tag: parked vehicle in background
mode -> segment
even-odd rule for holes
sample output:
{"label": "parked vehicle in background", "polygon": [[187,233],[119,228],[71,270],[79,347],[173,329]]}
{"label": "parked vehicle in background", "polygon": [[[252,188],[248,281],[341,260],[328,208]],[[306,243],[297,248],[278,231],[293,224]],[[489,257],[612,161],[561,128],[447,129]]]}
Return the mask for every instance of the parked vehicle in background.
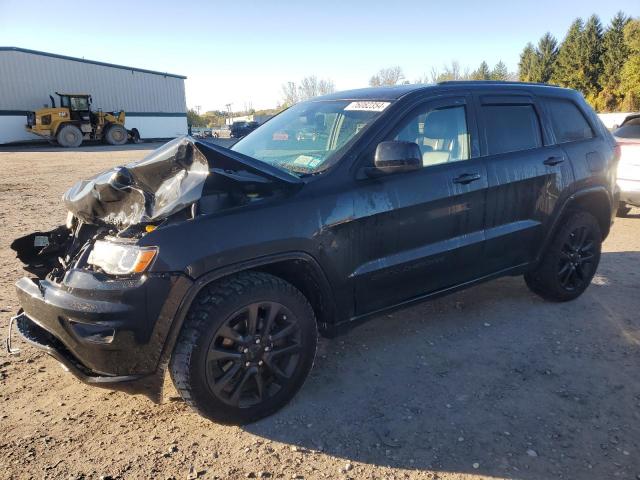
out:
{"label": "parked vehicle in background", "polygon": [[[599,263],[602,241],[608,236],[616,208],[615,189],[616,148],[614,139],[578,92],[544,85],[501,82],[445,82],[437,85],[384,87],[337,93],[294,105],[227,149],[187,137],[174,140],[138,163],[117,168],[76,184],[63,197],[69,213],[67,226],[18,238],[11,245],[32,275],[16,282],[17,294],[23,310],[13,319],[24,338],[60,361],[82,381],[159,398],[167,364],[179,395],[202,415],[219,422],[241,424],[263,418],[285,405],[300,389],[314,363],[318,333],[330,336],[372,315],[451,292],[506,275],[523,275],[530,290],[548,300],[561,302],[575,299],[587,289]],[[326,141],[300,142],[297,134],[313,124]]]}
{"label": "parked vehicle in background", "polygon": [[92,98],[89,94],[69,94],[55,92],[59,99],[59,106],[56,107],[54,97],[50,96],[51,106],[32,112],[27,112],[27,119],[26,130],[32,133],[64,147],[79,147],[84,140],[100,140],[112,145],[124,145],[130,137],[136,144],[141,139],[137,129],[127,130],[125,126],[125,112],[105,112],[101,110],[95,111],[91,110]]}
{"label": "parked vehicle in background", "polygon": [[240,138],[245,136],[255,130],[260,125],[256,122],[252,121],[248,122],[243,121],[239,121],[233,123],[230,128],[231,136],[235,138]]}
{"label": "parked vehicle in background", "polygon": [[640,207],[640,114],[635,114],[627,117],[620,126],[613,133],[620,151],[620,159],[617,174],[617,182],[620,189],[620,201],[618,211],[618,216],[626,216],[630,211],[632,207]]}

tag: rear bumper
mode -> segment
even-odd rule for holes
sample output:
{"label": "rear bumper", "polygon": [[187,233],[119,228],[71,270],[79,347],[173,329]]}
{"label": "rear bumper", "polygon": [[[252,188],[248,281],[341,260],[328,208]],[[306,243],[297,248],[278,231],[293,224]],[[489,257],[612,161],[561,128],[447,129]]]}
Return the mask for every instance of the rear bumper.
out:
{"label": "rear bumper", "polygon": [[618,179],[617,183],[620,189],[620,201],[636,206],[640,206],[640,180],[632,180]]}
{"label": "rear bumper", "polygon": [[181,302],[192,283],[188,277],[180,274],[145,275],[135,279],[113,280],[92,272],[71,269],[60,284],[45,280],[20,279],[16,284],[17,294],[24,313],[16,322],[18,330],[27,341],[57,359],[80,380],[90,384],[152,396],[149,390],[157,388],[157,377],[162,371],[160,361],[171,325]]}

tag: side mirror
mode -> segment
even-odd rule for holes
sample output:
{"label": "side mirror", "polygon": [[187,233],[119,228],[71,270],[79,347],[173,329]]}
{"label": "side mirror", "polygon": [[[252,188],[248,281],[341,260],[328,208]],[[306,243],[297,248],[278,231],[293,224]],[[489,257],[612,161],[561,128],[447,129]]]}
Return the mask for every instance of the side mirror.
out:
{"label": "side mirror", "polygon": [[379,143],[376,149],[374,162],[376,171],[387,174],[406,172],[421,169],[423,166],[421,151],[417,143],[404,141],[387,141]]}

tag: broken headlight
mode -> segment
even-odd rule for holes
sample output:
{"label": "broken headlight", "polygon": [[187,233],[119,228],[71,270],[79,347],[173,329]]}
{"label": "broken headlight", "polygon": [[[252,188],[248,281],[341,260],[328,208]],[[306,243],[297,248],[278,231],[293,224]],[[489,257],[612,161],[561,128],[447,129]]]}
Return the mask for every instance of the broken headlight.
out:
{"label": "broken headlight", "polygon": [[134,245],[121,244],[103,240],[96,241],[87,261],[92,265],[98,267],[108,274],[115,275],[124,275],[144,272],[151,264],[157,253],[157,247],[141,247]]}

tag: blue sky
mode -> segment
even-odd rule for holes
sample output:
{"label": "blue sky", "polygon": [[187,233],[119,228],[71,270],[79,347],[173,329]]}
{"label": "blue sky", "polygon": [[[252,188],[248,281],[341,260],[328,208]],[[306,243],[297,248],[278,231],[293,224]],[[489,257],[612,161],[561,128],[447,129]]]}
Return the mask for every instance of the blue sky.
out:
{"label": "blue sky", "polygon": [[464,0],[426,1],[327,0],[312,2],[303,0],[181,1],[69,1],[57,2],[0,0],[0,46],[15,46],[186,75],[187,103],[189,107],[200,105],[203,110],[222,109],[229,101],[237,111],[249,103],[255,108],[273,107],[281,100],[281,84],[310,75],[333,79],[338,90],[366,86],[370,76],[382,67],[401,65],[408,80],[413,81],[453,60],[474,69],[484,59],[491,65],[502,59],[512,71],[516,71],[519,54],[528,41],[535,42],[548,30],[560,40],[573,19],[597,13],[605,25],[619,9],[633,16],[640,16],[640,2],[636,0],[598,1],[526,0],[502,2],[492,1],[477,2]]}

